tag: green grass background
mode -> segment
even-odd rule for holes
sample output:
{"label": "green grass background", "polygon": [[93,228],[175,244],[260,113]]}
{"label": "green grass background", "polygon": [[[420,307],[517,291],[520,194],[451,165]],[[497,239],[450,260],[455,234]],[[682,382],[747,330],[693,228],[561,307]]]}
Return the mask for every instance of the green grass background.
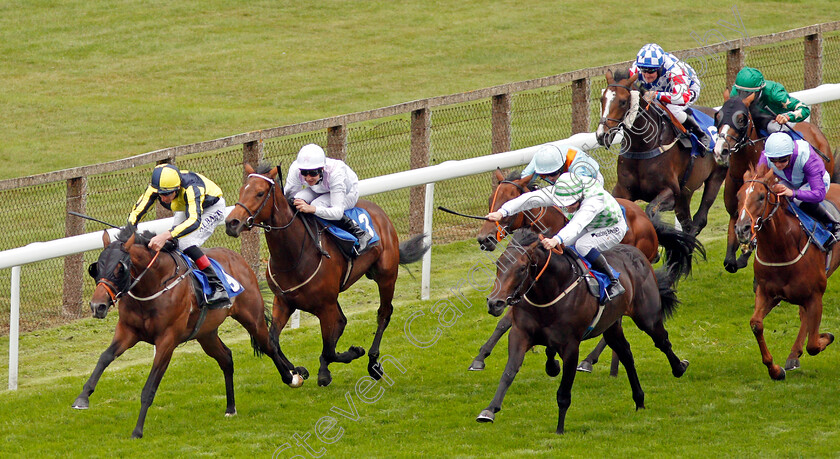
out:
{"label": "green grass background", "polygon": [[[626,377],[608,378],[606,365],[576,379],[565,437],[555,437],[557,380],[544,375],[542,355],[529,354],[494,425],[480,425],[473,420],[492,398],[506,357],[504,339],[482,373],[465,371],[497,320],[485,313],[483,292],[464,286],[470,305],[430,348],[418,348],[405,337],[404,322],[417,310],[427,314],[414,322],[416,338],[430,340],[435,326],[432,307],[464,283],[471,267],[488,263],[470,241],[434,247],[433,299],[420,302],[418,281],[403,273],[397,290],[396,309],[382,349],[406,366],[378,401],[367,405],[354,397],[359,416],[356,422],[337,416],[344,436],[329,446],[314,438],[315,423],[336,407],[347,409],[345,396],[366,373],[363,361],[333,366],[334,384],[322,389],[310,381],[298,391],[284,387],[268,359],[253,358],[245,331],[230,320],[220,333],[235,355],[238,417],[225,419],[222,373],[194,342],[178,348],[150,411],[143,441],[129,441],[152,356],[152,347],[141,343],[108,368],[91,400],[91,410],[79,412],[69,408],[112,335],[117,316],[28,333],[21,338],[20,390],[0,392],[0,456],[179,456],[269,456],[287,441],[293,446],[285,455],[304,454],[293,438],[311,433],[308,442],[327,457],[460,457],[513,456],[838,457],[840,448],[836,417],[840,382],[835,345],[818,357],[803,356],[803,367],[782,383],[769,381],[747,323],[752,312],[751,270],[731,275],[722,270],[725,217],[719,202],[702,237],[711,255],[679,289],[681,308],[668,325],[677,354],[692,361],[685,377],[673,379],[664,358],[629,321],[626,325],[649,409],[635,413]],[[418,2],[141,2],[4,2],[0,7],[1,103],[0,179],[122,158],[165,147],[532,78],[630,59],[644,42],[656,41],[667,49],[684,49],[721,40],[708,32],[717,28],[728,40],[737,36],[717,21],[733,22],[735,5],[750,37],[836,19],[834,1],[804,2],[704,2],[702,8],[677,1],[645,6],[620,2],[523,2],[503,1]],[[375,289],[366,279],[341,297],[350,322],[340,346],[369,345],[375,326]],[[280,343],[291,360],[315,372],[321,343],[315,319],[304,314],[302,329],[284,332]],[[795,308],[784,303],[766,322],[767,339],[777,361],[784,361],[799,325]],[[837,289],[829,285],[822,329],[838,330]],[[0,339],[0,356],[8,353],[8,336]]]}

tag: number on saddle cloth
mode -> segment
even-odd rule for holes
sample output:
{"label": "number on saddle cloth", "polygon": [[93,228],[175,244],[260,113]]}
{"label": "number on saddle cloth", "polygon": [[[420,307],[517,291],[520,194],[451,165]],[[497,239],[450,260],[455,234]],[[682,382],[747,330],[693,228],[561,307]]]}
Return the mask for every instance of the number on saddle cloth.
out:
{"label": "number on saddle cloth", "polygon": [[[711,140],[710,142],[709,151],[713,151],[718,138],[718,134],[714,119],[710,116],[698,110],[691,109],[686,111],[689,116],[693,116],[694,119],[703,131],[705,131]],[[688,132],[688,134],[691,140],[692,147],[691,156],[701,156],[705,153],[700,143],[695,134]]]}
{"label": "number on saddle cloth", "polygon": [[[598,290],[599,304],[604,304],[607,299],[606,290],[610,283],[610,279],[606,274],[594,269],[588,261],[584,258],[572,247],[566,247],[565,250],[571,250],[585,267],[588,272],[597,280]],[[618,279],[621,273],[613,268],[611,266],[614,276]],[[590,293],[595,294],[590,283]]]}
{"label": "number on saddle cloth", "polygon": [[[224,270],[224,269],[214,258],[207,257],[211,264],[217,275],[222,282],[228,295],[231,299],[244,291],[244,286]],[[205,295],[211,294],[213,290],[210,286],[205,273],[198,269],[192,259],[182,252],[181,255],[190,267],[195,281],[199,284]]]}
{"label": "number on saddle cloth", "polygon": [[[355,221],[360,228],[372,235],[369,245],[371,245],[380,240],[380,238],[374,227],[369,213],[363,209],[358,207],[355,207],[345,210],[344,215]],[[350,241],[355,244],[357,238],[348,232],[336,226],[334,222],[317,217],[318,220],[325,225],[328,230],[333,236],[341,241]]]}
{"label": "number on saddle cloth", "polygon": [[813,241],[824,251],[825,244],[833,237],[831,232],[822,223],[817,221],[798,207],[795,203],[789,200],[789,208],[800,220],[801,226],[811,239]]}

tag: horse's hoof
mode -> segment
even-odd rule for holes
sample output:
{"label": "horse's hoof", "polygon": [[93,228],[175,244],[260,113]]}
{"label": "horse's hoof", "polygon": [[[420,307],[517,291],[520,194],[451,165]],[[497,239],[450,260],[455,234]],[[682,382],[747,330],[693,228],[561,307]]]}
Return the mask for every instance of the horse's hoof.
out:
{"label": "horse's hoof", "polygon": [[786,374],[785,369],[777,366],[773,369],[777,369],[779,370],[775,372],[771,369],[770,374],[771,379],[778,381],[782,381],[785,380]]}
{"label": "horse's hoof", "polygon": [[357,356],[353,359],[361,357],[365,355],[365,349],[359,346],[351,346],[349,350],[355,354]]}
{"label": "horse's hoof", "polygon": [[680,363],[679,367],[673,371],[673,376],[674,376],[678,378],[682,376],[686,371],[689,365],[689,361],[687,360],[682,360]]}
{"label": "horse's hoof", "polygon": [[555,377],[559,375],[561,371],[561,368],[558,361],[553,359],[546,362],[545,370],[547,375],[550,377]]}
{"label": "horse's hoof", "polygon": [[490,422],[490,423],[494,422],[495,416],[495,414],[491,411],[487,409],[485,409],[480,413],[476,419],[477,422],[485,423]]}
{"label": "horse's hoof", "polygon": [[485,365],[484,361],[476,359],[472,363],[469,368],[469,371],[481,371],[485,369]]}
{"label": "horse's hoof", "polygon": [[302,386],[304,382],[304,378],[300,375],[295,373],[292,377],[292,381],[287,385],[292,388],[298,388]]}
{"label": "horse's hoof", "polygon": [[784,369],[786,371],[791,371],[800,368],[800,363],[799,359],[794,358],[792,359],[788,359],[786,362]]}
{"label": "horse's hoof", "polygon": [[329,385],[331,383],[332,379],[331,374],[328,372],[324,373],[319,373],[318,379],[317,384],[318,382],[318,386],[325,387]]}
{"label": "horse's hoof", "polygon": [[826,346],[830,345],[834,340],[835,338],[833,334],[828,332],[824,333],[828,336],[828,340],[829,340]]}
{"label": "horse's hoof", "polygon": [[143,433],[142,430],[139,430],[139,431],[135,429],[136,430],[132,432],[131,438],[134,439],[139,439],[143,437]]}
{"label": "horse's hoof", "polygon": [[735,273],[738,271],[738,267],[734,264],[728,263],[724,263],[725,270],[730,273]]}
{"label": "horse's hoof", "polygon": [[85,410],[89,408],[89,400],[83,397],[78,397],[74,402],[72,406],[72,408],[79,410]]}
{"label": "horse's hoof", "polygon": [[578,366],[576,371],[581,372],[592,373],[593,369],[592,364],[584,359]]}
{"label": "horse's hoof", "polygon": [[225,413],[225,417],[231,417],[236,416],[237,413],[235,409],[234,408],[232,412],[227,412]]}

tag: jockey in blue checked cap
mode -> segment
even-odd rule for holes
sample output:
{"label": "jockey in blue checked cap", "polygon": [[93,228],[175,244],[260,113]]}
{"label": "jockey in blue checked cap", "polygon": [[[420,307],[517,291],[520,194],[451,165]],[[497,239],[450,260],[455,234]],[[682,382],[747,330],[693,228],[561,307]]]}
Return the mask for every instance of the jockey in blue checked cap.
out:
{"label": "jockey in blue checked cap", "polygon": [[599,182],[593,178],[565,172],[557,180],[553,186],[526,193],[506,203],[497,211],[491,212],[484,217],[491,221],[498,221],[512,214],[537,207],[558,206],[569,221],[554,237],[543,239],[542,244],[547,249],[551,249],[561,244],[574,247],[577,252],[591,263],[592,267],[608,276],[611,284],[607,287],[607,296],[611,299],[621,294],[625,291],[602,252],[616,246],[620,243],[628,229],[620,206],[613,196],[607,192]]}
{"label": "jockey in blue checked cap", "polygon": [[656,99],[663,103],[679,122],[689,131],[693,133],[704,147],[708,150],[711,140],[707,133],[701,128],[690,114],[690,106],[699,98],[701,86],[698,75],[690,65],[680,60],[672,54],[665,52],[658,44],[651,43],[643,46],[638,53],[635,61],[629,70],[631,76],[639,75],[638,80],[646,91],[644,97],[649,102]]}

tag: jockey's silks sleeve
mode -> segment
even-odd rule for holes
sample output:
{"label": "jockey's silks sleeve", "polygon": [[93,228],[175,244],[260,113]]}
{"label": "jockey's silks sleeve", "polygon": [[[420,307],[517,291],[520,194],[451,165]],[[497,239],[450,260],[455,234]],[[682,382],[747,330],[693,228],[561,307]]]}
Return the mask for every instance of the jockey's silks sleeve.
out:
{"label": "jockey's silks sleeve", "polygon": [[795,123],[805,120],[810,114],[810,109],[806,104],[791,96],[789,94],[782,84],[770,81],[766,81],[766,86],[763,90],[766,99],[767,107],[759,107],[765,110],[769,109],[774,115],[783,114],[789,117],[790,121]]}
{"label": "jockey's silks sleeve", "polygon": [[134,206],[128,218],[128,223],[136,226],[148,210],[154,203],[157,200],[158,196],[156,189],[150,186],[148,186],[144,193],[143,193]]}

